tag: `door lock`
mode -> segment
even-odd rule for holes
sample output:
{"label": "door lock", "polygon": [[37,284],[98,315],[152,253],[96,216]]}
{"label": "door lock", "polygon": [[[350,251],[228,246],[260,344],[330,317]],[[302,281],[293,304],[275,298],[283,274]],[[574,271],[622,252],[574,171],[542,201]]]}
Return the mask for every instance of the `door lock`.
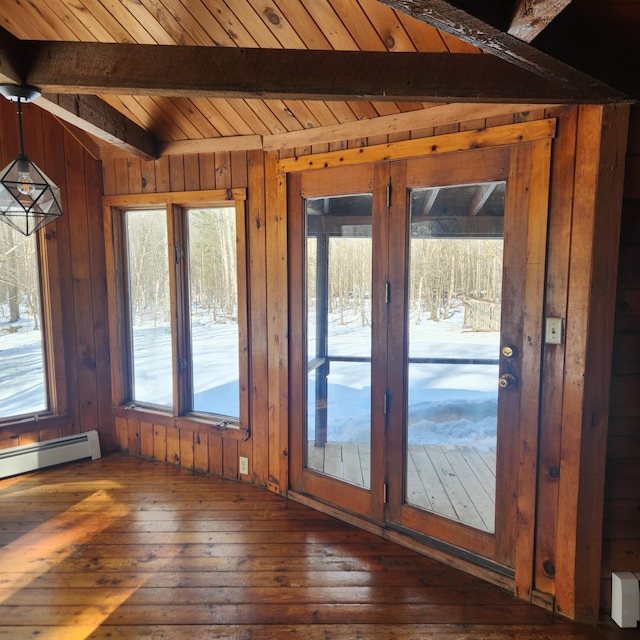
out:
{"label": "door lock", "polygon": [[515,347],[508,345],[507,345],[502,348],[502,355],[506,358],[511,358],[515,356],[516,352]]}
{"label": "door lock", "polygon": [[502,389],[514,389],[517,385],[517,378],[513,375],[509,373],[504,373],[499,379],[499,387]]}

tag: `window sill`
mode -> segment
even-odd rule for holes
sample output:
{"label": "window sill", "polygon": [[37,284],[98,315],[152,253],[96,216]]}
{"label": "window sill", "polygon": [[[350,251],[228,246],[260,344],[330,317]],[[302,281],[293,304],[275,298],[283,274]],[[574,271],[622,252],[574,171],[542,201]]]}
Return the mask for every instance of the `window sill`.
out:
{"label": "window sill", "polygon": [[48,413],[44,414],[37,414],[37,416],[24,416],[20,417],[3,419],[0,423],[0,433],[7,430],[17,434],[31,431],[63,427],[68,424],[68,415],[55,415]]}
{"label": "window sill", "polygon": [[125,419],[131,419],[160,425],[173,427],[183,430],[211,434],[215,434],[228,439],[234,439],[243,441],[248,439],[250,434],[248,428],[227,426],[221,422],[217,422],[212,419],[194,415],[188,415],[176,417],[165,412],[147,407],[142,407],[129,404],[118,406],[112,406],[113,416]]}

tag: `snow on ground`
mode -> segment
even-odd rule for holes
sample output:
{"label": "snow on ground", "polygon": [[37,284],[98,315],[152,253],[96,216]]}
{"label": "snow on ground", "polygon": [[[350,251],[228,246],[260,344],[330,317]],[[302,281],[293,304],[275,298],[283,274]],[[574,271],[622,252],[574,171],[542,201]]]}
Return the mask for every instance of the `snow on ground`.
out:
{"label": "snow on ground", "polygon": [[[409,443],[440,445],[495,446],[498,372],[496,365],[411,364],[409,372]],[[203,318],[194,323],[193,339],[195,410],[237,417],[239,403],[237,327],[234,323],[215,324]],[[40,333],[33,330],[33,320],[22,320],[17,331],[10,331],[7,322],[0,322],[0,417],[36,413],[46,409]],[[329,441],[369,442],[370,379],[368,363],[332,363],[329,379]],[[499,332],[466,332],[462,326],[462,315],[459,311],[446,321],[434,322],[426,320],[410,327],[410,349],[412,357],[498,358]],[[171,405],[171,337],[167,326],[145,326],[134,330],[136,400],[166,406]],[[342,325],[334,315],[330,323],[330,355],[370,356],[370,327],[362,327],[359,315]],[[313,439],[314,373],[309,375],[309,438]]]}

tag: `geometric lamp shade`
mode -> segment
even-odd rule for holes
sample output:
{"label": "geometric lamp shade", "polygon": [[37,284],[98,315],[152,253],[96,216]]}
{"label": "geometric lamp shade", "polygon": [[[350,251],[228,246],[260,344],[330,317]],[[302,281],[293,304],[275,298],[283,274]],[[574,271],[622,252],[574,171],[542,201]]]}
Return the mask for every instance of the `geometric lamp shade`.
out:
{"label": "geometric lamp shade", "polygon": [[30,235],[45,225],[61,216],[62,210],[60,203],[60,189],[33,163],[22,153],[0,172],[0,219],[7,223],[26,236]]}

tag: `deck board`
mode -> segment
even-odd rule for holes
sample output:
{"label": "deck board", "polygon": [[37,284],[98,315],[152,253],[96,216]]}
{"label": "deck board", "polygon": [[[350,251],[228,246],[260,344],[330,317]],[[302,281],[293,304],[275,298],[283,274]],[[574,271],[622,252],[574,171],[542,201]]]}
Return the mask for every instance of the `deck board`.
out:
{"label": "deck board", "polygon": [[[408,453],[406,499],[410,504],[448,518],[457,520],[485,531],[493,531],[495,519],[495,451],[458,446],[442,447],[423,445],[410,445]],[[315,446],[311,441],[308,447],[308,466],[318,471],[368,489],[370,485],[369,468],[370,461],[369,444],[328,442],[325,448]]]}
{"label": "deck board", "polygon": [[358,637],[369,638],[505,640],[564,639],[596,640],[615,637],[615,630],[579,626],[518,600],[504,590],[263,489],[120,454],[0,481],[0,640],[22,640],[37,637],[53,640],[199,640],[221,638],[344,640]]}

